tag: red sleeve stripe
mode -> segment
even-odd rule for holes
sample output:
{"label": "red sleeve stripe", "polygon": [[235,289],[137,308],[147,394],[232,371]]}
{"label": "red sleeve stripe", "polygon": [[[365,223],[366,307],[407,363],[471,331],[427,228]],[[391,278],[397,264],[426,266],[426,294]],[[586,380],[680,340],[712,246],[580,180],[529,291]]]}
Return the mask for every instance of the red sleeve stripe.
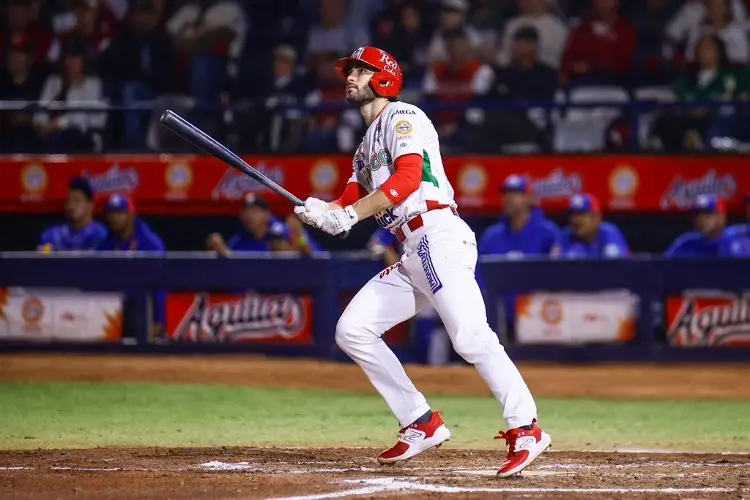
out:
{"label": "red sleeve stripe", "polygon": [[366,189],[357,182],[349,182],[341,196],[332,202],[343,208],[353,204],[367,194]]}
{"label": "red sleeve stripe", "polygon": [[395,205],[400,203],[419,188],[422,179],[423,157],[415,153],[399,156],[395,161],[396,172],[382,185],[380,189],[391,202]]}

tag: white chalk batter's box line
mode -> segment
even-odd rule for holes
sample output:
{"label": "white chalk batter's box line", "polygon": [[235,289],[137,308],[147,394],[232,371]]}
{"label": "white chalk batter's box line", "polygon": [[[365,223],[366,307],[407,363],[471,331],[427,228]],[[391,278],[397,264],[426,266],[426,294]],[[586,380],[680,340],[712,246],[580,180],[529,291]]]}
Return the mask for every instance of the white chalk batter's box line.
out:
{"label": "white chalk batter's box line", "polygon": [[[398,494],[439,493],[443,494],[484,493],[490,494],[511,493],[532,496],[566,493],[586,495],[619,494],[671,494],[678,495],[689,494],[732,493],[744,496],[750,492],[750,488],[706,487],[696,488],[582,488],[536,487],[532,488],[516,487],[491,487],[449,486],[427,483],[426,480],[445,479],[445,474],[429,477],[393,477],[350,479],[337,480],[330,484],[357,485],[360,487],[322,494],[282,497],[269,500],[320,500],[393,493]],[[213,461],[198,465],[197,468],[205,471],[241,472],[270,473],[257,467],[269,464],[253,464],[249,462],[238,462],[232,463]],[[69,467],[57,466],[44,468],[25,466],[0,466],[0,471],[26,471],[31,470],[93,472],[116,472],[127,470],[122,468]],[[413,470],[443,472],[452,472],[458,474],[495,476],[496,468],[453,469],[441,467],[415,467],[406,470]],[[383,468],[362,468],[334,468],[284,471],[283,474],[312,474],[342,472],[382,471]],[[548,470],[530,470],[523,473],[527,476],[538,477],[557,475],[567,475],[573,472],[556,472]],[[750,466],[750,464],[713,464],[681,463],[681,465]],[[536,469],[554,469],[576,464],[539,465]],[[649,476],[670,477],[684,477],[685,474],[651,474]],[[614,466],[587,466],[586,469],[610,469]],[[126,469],[130,471],[144,471],[151,472],[165,469]],[[606,476],[625,475],[631,474],[607,472]],[[196,468],[187,469],[174,469],[174,471],[188,471]],[[643,463],[641,467],[651,466],[651,463]],[[274,466],[281,464],[277,461]]]}
{"label": "white chalk batter's box line", "polygon": [[336,484],[361,485],[357,488],[322,494],[285,497],[279,497],[268,500],[322,500],[356,496],[384,494],[391,493],[399,494],[410,493],[440,493],[444,494],[483,493],[495,494],[502,493],[512,493],[528,495],[536,495],[570,493],[586,495],[619,494],[675,494],[673,495],[716,493],[729,493],[742,494],[750,489],[724,488],[714,487],[692,488],[534,488],[512,487],[470,487],[448,486],[422,483],[414,479],[389,477],[372,479],[338,481]]}

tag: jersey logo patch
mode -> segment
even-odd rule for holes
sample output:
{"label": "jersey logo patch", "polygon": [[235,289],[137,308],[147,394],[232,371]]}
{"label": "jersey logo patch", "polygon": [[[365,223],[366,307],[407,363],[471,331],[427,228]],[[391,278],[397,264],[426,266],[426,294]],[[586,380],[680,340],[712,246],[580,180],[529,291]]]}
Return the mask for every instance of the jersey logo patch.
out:
{"label": "jersey logo patch", "polygon": [[377,213],[374,215],[377,224],[384,229],[388,229],[394,226],[398,223],[400,218],[394,212],[394,208],[390,208]]}
{"label": "jersey logo patch", "polygon": [[390,152],[384,149],[382,149],[371,156],[370,161],[370,168],[373,172],[377,170],[383,165],[387,166],[392,164],[392,158]]}
{"label": "jersey logo patch", "polygon": [[394,128],[398,135],[403,136],[408,135],[413,132],[413,128],[411,122],[407,120],[401,120],[396,123]]}
{"label": "jersey logo patch", "polygon": [[420,259],[428,284],[433,295],[439,291],[444,286],[437,274],[432,261],[428,244],[427,237],[423,236],[420,241],[417,248],[417,253]]}

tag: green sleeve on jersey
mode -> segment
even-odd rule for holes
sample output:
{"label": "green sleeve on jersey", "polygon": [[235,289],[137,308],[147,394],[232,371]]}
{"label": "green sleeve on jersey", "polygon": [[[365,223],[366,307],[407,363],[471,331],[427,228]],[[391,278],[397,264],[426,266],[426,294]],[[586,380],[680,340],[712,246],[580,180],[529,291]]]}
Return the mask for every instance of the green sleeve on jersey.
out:
{"label": "green sleeve on jersey", "polygon": [[422,177],[422,181],[432,183],[435,187],[439,187],[438,181],[432,173],[431,169],[431,165],[429,156],[426,150],[423,150],[423,162]]}

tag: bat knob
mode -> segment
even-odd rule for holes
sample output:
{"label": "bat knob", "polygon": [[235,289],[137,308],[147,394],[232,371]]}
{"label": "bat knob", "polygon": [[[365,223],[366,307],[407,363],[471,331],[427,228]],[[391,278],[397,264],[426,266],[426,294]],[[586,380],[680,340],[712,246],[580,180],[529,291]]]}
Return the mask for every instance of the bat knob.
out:
{"label": "bat knob", "polygon": [[174,112],[171,110],[166,110],[161,116],[159,121],[162,123],[166,123],[173,114],[174,116]]}

